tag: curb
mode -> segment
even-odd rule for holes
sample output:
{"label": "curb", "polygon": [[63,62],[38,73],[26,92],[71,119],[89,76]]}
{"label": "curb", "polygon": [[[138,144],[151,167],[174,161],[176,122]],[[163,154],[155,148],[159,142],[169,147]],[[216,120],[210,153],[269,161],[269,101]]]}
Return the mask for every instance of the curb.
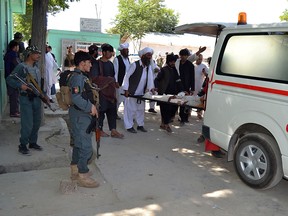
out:
{"label": "curb", "polygon": [[57,115],[45,115],[45,122],[40,128],[38,134],[38,140],[39,144],[43,147],[44,151],[35,151],[31,150],[31,156],[25,156],[18,153],[19,134],[20,124],[20,119],[12,119],[8,118],[1,121],[0,133],[2,142],[0,145],[0,150],[1,154],[0,161],[0,173],[6,173],[27,171],[34,170],[40,170],[52,168],[67,167],[70,163],[69,157],[70,147],[69,143],[70,137],[69,131],[65,120]]}

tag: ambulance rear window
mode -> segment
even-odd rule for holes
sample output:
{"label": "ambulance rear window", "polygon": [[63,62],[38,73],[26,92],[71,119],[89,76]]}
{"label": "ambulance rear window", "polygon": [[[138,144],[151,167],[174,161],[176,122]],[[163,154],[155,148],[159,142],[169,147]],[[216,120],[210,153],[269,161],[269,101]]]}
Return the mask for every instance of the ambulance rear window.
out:
{"label": "ambulance rear window", "polygon": [[284,83],[288,83],[288,32],[271,32],[273,33],[249,34],[236,34],[230,35],[226,38],[220,54],[219,61],[217,65],[217,74],[221,74],[230,76],[245,77],[252,79],[266,80],[271,81]]}

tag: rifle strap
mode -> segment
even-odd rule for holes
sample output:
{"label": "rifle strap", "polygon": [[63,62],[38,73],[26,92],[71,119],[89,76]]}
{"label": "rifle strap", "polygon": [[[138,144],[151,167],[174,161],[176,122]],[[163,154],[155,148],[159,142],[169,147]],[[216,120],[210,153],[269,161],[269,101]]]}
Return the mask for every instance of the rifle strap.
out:
{"label": "rifle strap", "polygon": [[99,95],[98,91],[94,88],[90,80],[87,78],[85,81],[88,85],[91,90],[91,91],[93,95],[93,101],[95,102],[94,106],[95,105],[99,104]]}
{"label": "rifle strap", "polygon": [[101,60],[102,59],[99,59],[99,65],[100,75],[103,76],[104,76],[103,70],[104,72],[103,63]]}
{"label": "rifle strap", "polygon": [[27,73],[28,78],[27,79],[28,82],[32,82],[32,83],[38,91],[42,94],[43,94],[43,93],[37,82],[35,80],[33,76],[29,73]]}

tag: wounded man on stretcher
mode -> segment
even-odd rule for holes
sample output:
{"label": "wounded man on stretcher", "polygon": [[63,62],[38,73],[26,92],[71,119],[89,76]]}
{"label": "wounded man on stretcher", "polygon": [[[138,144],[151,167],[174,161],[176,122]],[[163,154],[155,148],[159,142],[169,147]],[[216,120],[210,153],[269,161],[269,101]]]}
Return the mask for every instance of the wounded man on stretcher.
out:
{"label": "wounded man on stretcher", "polygon": [[137,98],[137,99],[153,101],[158,102],[163,102],[167,103],[176,104],[180,106],[187,106],[192,108],[203,109],[204,107],[204,101],[205,101],[204,97],[195,96],[187,95],[186,96],[184,92],[180,92],[179,94],[175,95],[169,95],[171,94],[163,95],[154,95],[150,92],[146,92],[143,96],[135,96],[137,95],[131,96],[129,94],[129,97]]}

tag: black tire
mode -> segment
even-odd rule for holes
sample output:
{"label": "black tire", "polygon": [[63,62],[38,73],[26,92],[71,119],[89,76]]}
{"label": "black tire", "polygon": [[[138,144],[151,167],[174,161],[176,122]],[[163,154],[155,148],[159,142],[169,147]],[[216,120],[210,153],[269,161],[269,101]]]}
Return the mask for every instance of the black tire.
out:
{"label": "black tire", "polygon": [[275,140],[270,136],[265,134],[259,133],[252,133],[244,136],[240,139],[235,149],[234,154],[234,166],[238,175],[243,182],[249,186],[256,189],[268,189],[278,184],[283,177],[283,173],[281,155],[280,151]]}

